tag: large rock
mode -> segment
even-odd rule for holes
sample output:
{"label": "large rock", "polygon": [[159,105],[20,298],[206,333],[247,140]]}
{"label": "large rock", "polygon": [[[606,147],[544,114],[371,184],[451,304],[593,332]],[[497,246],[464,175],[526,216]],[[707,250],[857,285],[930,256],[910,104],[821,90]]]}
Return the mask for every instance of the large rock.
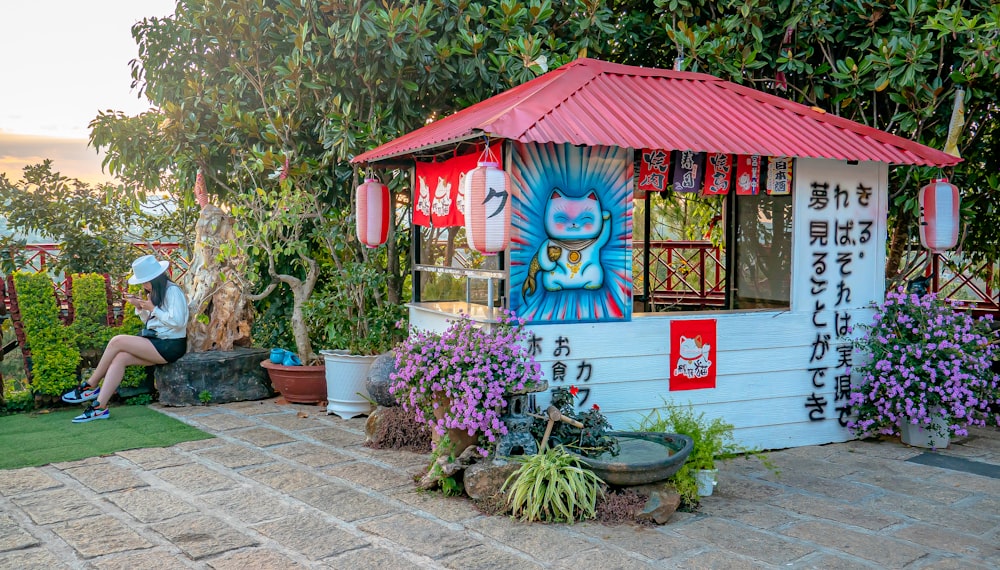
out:
{"label": "large rock", "polygon": [[395,356],[392,350],[377,357],[370,367],[366,381],[366,388],[370,397],[380,406],[391,407],[399,405],[394,396],[390,393],[389,388],[391,384],[390,375],[396,371]]}
{"label": "large rock", "polygon": [[464,473],[463,483],[466,493],[473,499],[484,499],[498,495],[507,478],[522,465],[516,462],[508,462],[502,465],[486,460],[469,466]]}
{"label": "large rock", "polygon": [[634,490],[647,499],[643,509],[636,517],[640,521],[649,520],[661,525],[666,523],[680,506],[681,499],[680,495],[662,484],[650,484],[626,487],[626,489]]}
{"label": "large rock", "polygon": [[247,348],[227,351],[190,352],[173,363],[156,366],[154,370],[155,385],[159,393],[159,403],[169,406],[201,405],[200,395],[207,390],[212,404],[269,398],[275,394],[265,369],[260,366],[261,362],[269,357],[269,350]]}

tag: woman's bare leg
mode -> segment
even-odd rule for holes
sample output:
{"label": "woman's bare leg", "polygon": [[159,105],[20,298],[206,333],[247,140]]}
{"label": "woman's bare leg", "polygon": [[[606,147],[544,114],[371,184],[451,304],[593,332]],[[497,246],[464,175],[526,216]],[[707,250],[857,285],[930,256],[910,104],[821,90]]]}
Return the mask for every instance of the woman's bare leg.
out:
{"label": "woman's bare leg", "polygon": [[167,363],[148,339],[129,335],[116,335],[108,344],[97,367],[86,382],[92,387],[97,386],[102,377],[104,381],[98,399],[98,407],[105,407],[122,380],[126,366],[135,365],[147,366]]}

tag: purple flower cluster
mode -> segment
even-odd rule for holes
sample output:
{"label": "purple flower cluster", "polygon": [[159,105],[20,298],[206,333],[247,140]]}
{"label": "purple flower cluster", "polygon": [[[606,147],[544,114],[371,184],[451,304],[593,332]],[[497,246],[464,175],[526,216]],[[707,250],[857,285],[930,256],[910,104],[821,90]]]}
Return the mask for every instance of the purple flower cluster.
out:
{"label": "purple flower cluster", "polygon": [[541,369],[527,349],[525,341],[524,321],[509,311],[505,311],[497,323],[476,323],[466,316],[459,318],[443,333],[416,330],[395,350],[397,371],[391,375],[390,391],[405,409],[413,410],[418,421],[425,423],[442,436],[449,429],[458,429],[480,437],[480,453],[485,456],[488,447],[508,430],[500,418],[506,404],[505,395],[542,380]]}
{"label": "purple flower cluster", "polygon": [[907,294],[901,288],[888,293],[885,303],[877,308],[872,324],[865,326],[865,333],[855,344],[866,355],[868,361],[854,369],[860,375],[860,384],[853,388],[849,402],[857,416],[847,424],[859,437],[874,434],[898,435],[900,422],[909,422],[932,430],[932,418],[936,415],[945,417],[948,432],[957,436],[966,435],[968,425],[1000,424],[1000,416],[989,413],[989,403],[1000,401],[1000,376],[990,370],[992,360],[1000,354],[1000,347],[990,342],[990,314],[978,320],[958,309],[958,305],[938,299],[934,293],[922,296]]}

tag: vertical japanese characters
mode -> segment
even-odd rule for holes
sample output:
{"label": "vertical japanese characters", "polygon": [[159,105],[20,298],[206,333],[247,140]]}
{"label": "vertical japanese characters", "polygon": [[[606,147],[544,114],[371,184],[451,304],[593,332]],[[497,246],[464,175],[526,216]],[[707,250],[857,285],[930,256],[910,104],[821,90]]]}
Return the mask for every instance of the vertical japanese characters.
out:
{"label": "vertical japanese characters", "polygon": [[[810,267],[808,289],[812,307],[811,323],[814,333],[808,364],[808,371],[811,378],[811,391],[804,405],[810,421],[821,421],[830,417],[828,409],[832,408],[840,424],[846,427],[850,413],[848,402],[851,390],[850,371],[853,364],[853,349],[848,338],[851,331],[852,310],[870,302],[867,293],[875,256],[872,250],[875,224],[875,207],[872,187],[859,182],[852,186],[840,182],[817,180],[810,183],[807,208],[808,240]],[[852,294],[857,289],[861,294]]]}

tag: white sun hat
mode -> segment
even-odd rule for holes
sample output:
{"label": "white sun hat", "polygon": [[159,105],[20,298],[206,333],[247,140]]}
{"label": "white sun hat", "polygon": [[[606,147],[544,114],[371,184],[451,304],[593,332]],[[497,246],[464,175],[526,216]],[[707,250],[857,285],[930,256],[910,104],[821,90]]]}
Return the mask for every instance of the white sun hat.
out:
{"label": "white sun hat", "polygon": [[128,279],[128,283],[134,285],[149,282],[163,273],[169,268],[169,261],[158,261],[154,255],[145,255],[135,260],[132,265],[133,271],[133,275]]}

